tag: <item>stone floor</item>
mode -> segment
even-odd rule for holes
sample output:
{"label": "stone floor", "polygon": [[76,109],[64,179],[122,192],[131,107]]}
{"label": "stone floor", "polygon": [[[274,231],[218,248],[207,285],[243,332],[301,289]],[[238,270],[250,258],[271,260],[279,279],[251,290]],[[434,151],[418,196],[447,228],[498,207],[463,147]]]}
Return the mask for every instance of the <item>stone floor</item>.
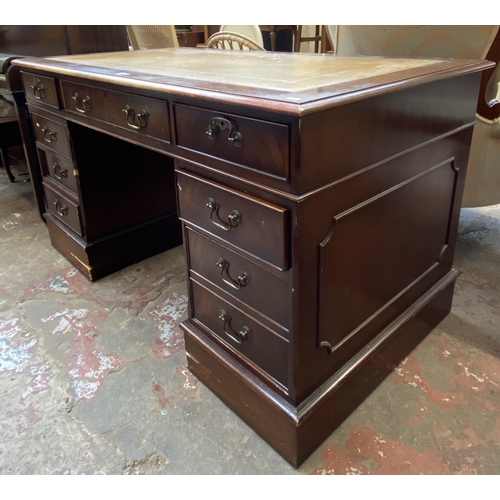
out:
{"label": "stone floor", "polygon": [[92,284],[51,247],[45,226],[38,216],[29,183],[9,184],[5,171],[0,168],[0,474],[58,474],[275,474],[500,474],[500,206],[463,210],[455,265],[462,273],[457,283],[453,311],[366,401],[343,423],[297,471],[290,466],[187,371],[182,334],[177,324],[185,317],[187,302],[183,251],[180,247],[139,263]]}

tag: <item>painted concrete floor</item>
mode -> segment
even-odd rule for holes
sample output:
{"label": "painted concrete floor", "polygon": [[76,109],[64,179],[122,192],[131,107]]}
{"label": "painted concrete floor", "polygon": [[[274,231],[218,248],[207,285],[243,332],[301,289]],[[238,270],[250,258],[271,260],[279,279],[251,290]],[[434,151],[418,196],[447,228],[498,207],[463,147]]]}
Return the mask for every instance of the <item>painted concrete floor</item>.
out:
{"label": "painted concrete floor", "polygon": [[297,471],[287,463],[187,371],[183,340],[178,324],[185,316],[187,303],[183,251],[180,247],[139,263],[92,284],[51,247],[45,226],[38,216],[29,183],[9,184],[4,170],[0,168],[0,474],[62,474],[248,474],[286,475],[299,474],[500,474],[500,206],[462,211],[455,267],[463,272],[457,283],[453,311]]}

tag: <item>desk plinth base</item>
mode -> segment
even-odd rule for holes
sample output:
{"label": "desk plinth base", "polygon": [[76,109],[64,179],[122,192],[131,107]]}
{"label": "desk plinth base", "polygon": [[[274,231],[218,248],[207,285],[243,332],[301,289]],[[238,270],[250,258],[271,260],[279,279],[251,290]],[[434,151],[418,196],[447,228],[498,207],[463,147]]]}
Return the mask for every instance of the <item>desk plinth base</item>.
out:
{"label": "desk plinth base", "polygon": [[51,242],[54,247],[90,281],[96,281],[125,267],[182,244],[182,235],[179,221],[176,213],[171,214],[98,240],[94,242],[88,243],[74,235],[60,224],[48,211],[45,216]]}
{"label": "desk plinth base", "polygon": [[390,325],[355,358],[348,363],[297,407],[285,401],[236,362],[198,330],[189,320],[181,324],[185,337],[186,352],[189,370],[232,410],[293,466],[298,468],[340,424],[446,316],[451,309],[455,280],[460,274],[452,269],[447,275],[416,303]]}

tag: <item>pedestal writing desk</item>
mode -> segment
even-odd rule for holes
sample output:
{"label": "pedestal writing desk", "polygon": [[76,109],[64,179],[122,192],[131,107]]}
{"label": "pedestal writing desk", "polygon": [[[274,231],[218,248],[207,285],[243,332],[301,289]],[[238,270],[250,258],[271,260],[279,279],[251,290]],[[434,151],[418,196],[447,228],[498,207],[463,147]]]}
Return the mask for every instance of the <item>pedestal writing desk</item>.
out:
{"label": "pedestal writing desk", "polygon": [[487,61],[407,60],[185,49],[158,50],[19,60],[43,171],[48,225],[53,245],[92,280],[179,243],[183,235],[187,258],[190,318],[183,323],[189,369],[295,467],[299,465],[395,366],[450,310],[457,272],[451,268],[481,71],[492,66]]}

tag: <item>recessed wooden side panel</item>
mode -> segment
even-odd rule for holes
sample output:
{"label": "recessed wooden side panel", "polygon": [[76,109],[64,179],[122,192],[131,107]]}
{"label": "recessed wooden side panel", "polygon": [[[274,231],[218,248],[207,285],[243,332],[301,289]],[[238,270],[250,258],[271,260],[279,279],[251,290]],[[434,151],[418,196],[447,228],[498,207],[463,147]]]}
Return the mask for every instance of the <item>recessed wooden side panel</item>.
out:
{"label": "recessed wooden side panel", "polygon": [[358,336],[366,340],[376,334],[376,318],[401,296],[423,281],[431,274],[439,273],[440,261],[447,249],[450,220],[457,173],[452,159],[432,167],[385,191],[333,217],[331,229],[319,247],[318,292],[319,300],[318,323],[318,335],[319,345],[328,349],[330,353],[340,352],[344,355],[358,343],[351,340]]}

